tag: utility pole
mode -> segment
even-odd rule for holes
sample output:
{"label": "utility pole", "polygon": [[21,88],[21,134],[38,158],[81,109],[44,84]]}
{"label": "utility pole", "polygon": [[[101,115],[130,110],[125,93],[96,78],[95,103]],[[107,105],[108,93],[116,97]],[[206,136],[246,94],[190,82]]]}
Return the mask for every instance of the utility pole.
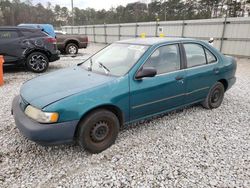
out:
{"label": "utility pole", "polygon": [[73,0],[71,0],[72,14],[72,26],[76,25],[74,23],[74,9]]}
{"label": "utility pole", "polygon": [[71,34],[73,34],[73,26],[75,25],[74,22],[74,11],[73,0],[71,0],[72,12],[72,23],[71,30]]}
{"label": "utility pole", "polygon": [[167,18],[166,11],[166,0],[164,0],[164,17],[166,22],[166,16]]}

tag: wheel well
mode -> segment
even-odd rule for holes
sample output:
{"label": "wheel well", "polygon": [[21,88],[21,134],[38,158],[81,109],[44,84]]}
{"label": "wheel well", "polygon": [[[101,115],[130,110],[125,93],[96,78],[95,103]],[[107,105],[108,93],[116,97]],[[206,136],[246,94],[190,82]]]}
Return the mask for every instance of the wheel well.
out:
{"label": "wheel well", "polygon": [[47,58],[49,58],[49,54],[42,50],[37,49],[32,51],[31,51],[26,54],[25,57],[25,58],[29,58],[27,57],[32,53],[37,52],[44,53],[42,54],[46,55]]}
{"label": "wheel well", "polygon": [[72,43],[78,46],[79,48],[79,43],[75,40],[70,40],[66,42],[65,47],[66,49],[66,46],[70,43]]}
{"label": "wheel well", "polygon": [[226,91],[228,87],[228,82],[224,79],[222,79],[217,82],[221,82],[223,84],[225,91]]}
{"label": "wheel well", "polygon": [[[91,113],[96,110],[103,109],[109,110],[110,111],[116,115],[119,121],[120,125],[121,128],[123,126],[124,118],[122,111],[116,106],[112,105],[101,105],[103,106],[99,106],[94,108],[90,110],[82,116],[79,122],[80,122],[87,116]],[[75,132],[75,136],[76,136],[78,129],[78,124]]]}

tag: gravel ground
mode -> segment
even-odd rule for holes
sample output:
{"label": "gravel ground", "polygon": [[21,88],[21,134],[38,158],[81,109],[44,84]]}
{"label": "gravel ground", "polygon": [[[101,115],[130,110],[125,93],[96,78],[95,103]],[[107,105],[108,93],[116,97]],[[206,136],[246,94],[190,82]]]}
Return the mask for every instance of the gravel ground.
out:
{"label": "gravel ground", "polygon": [[[1,145],[0,152],[0,187],[250,187],[250,65],[250,59],[238,59],[237,82],[226,94],[222,106],[214,110],[207,110],[198,105],[174,112],[137,125],[133,125],[121,131],[115,145],[100,154],[89,154],[77,146],[67,145],[48,147],[40,146],[24,138],[15,127],[14,120],[10,114],[11,102],[14,96],[18,94],[23,82],[38,75],[21,70],[5,69],[5,85],[0,88],[0,141]],[[103,47],[99,45],[91,45],[87,50],[81,50],[83,57],[78,56],[74,58],[68,57],[63,57],[57,62],[51,63],[49,71],[54,71],[64,67],[73,66],[80,62],[90,54]]]}

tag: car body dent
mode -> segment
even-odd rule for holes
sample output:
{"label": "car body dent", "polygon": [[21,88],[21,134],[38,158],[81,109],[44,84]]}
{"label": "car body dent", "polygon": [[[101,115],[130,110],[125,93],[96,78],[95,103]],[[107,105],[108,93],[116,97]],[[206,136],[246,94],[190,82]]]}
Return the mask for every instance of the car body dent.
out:
{"label": "car body dent", "polygon": [[23,50],[22,57],[24,60],[27,56],[28,58],[28,55],[34,52],[38,52],[45,53],[45,54],[49,59],[51,54],[51,53],[48,48],[44,46],[45,47],[39,47],[34,44],[31,44],[24,52]]}
{"label": "car body dent", "polygon": [[[0,44],[0,47],[3,48],[1,52],[4,56],[5,58],[5,62],[4,67],[5,65],[14,64],[19,64],[24,65],[29,54],[33,52],[40,52],[45,54],[51,63],[52,62],[57,60],[60,58],[59,55],[58,51],[55,45],[44,40],[49,37],[45,34],[39,29],[30,28],[16,27],[0,27],[1,32],[2,31],[14,31],[18,33],[18,37],[6,40]],[[30,32],[31,33],[26,35],[21,32],[25,32],[26,31]],[[5,48],[2,47],[4,46]]]}

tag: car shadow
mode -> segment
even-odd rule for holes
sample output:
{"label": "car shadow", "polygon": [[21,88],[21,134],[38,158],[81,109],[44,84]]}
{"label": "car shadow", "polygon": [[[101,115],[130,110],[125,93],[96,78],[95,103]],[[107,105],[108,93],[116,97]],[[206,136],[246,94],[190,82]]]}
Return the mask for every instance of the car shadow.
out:
{"label": "car shadow", "polygon": [[12,65],[6,65],[8,66],[3,66],[3,71],[4,73],[8,73],[23,72],[28,72],[28,70],[23,66],[24,67],[20,66]]}
{"label": "car shadow", "polygon": [[151,117],[147,118],[143,120],[137,121],[139,122],[129,124],[122,127],[120,131],[124,131],[136,129],[139,129],[146,124],[150,124],[151,123],[154,121],[160,120],[161,119],[165,117],[170,117],[170,116],[174,117],[178,114],[182,113],[186,110],[193,107],[200,106],[200,104],[195,104],[191,106],[190,106],[180,109],[175,110],[168,112],[157,115],[155,115]]}

